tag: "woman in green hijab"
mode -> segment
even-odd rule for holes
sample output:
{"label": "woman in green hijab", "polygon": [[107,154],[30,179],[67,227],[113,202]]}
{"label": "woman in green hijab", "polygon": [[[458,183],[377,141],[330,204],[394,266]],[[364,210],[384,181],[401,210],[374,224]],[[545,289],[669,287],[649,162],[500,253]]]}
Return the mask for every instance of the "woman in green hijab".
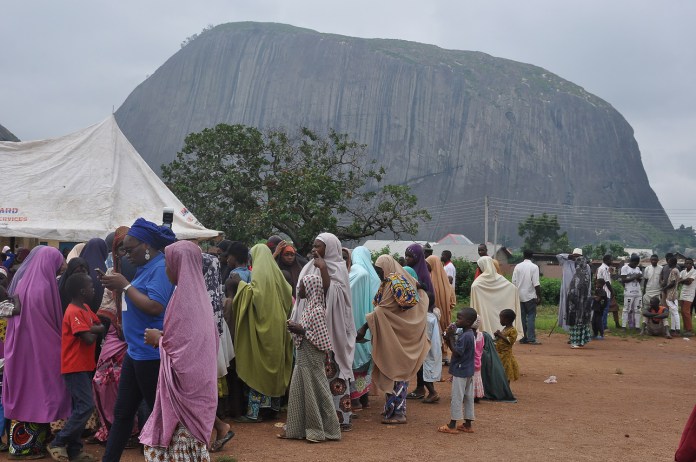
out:
{"label": "woman in green hijab", "polygon": [[250,250],[253,269],[250,284],[240,281],[233,303],[233,309],[235,322],[234,343],[237,373],[240,378],[249,388],[249,393],[247,414],[236,420],[240,422],[260,422],[262,419],[258,412],[263,408],[270,408],[274,411],[280,410],[280,398],[285,394],[292,372],[292,341],[286,327],[286,323],[292,306],[292,289],[285,279],[267,246],[259,243]]}

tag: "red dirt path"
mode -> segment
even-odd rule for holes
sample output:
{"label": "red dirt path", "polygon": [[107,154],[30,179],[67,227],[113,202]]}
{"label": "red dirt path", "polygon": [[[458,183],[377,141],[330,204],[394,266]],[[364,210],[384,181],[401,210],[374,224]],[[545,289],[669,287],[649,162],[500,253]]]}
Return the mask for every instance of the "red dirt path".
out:
{"label": "red dirt path", "polygon": [[[408,424],[390,426],[379,423],[382,401],[379,397],[371,397],[372,408],[360,411],[352,432],[343,434],[343,441],[315,444],[299,441],[278,440],[275,436],[279,431],[272,422],[256,424],[232,424],[236,435],[223,452],[214,454],[213,460],[222,455],[231,455],[239,461],[335,461],[342,460],[381,461],[388,460],[411,461],[443,460],[450,458],[480,460],[551,460],[574,461],[672,461],[685,422],[696,401],[696,340],[650,338],[646,340],[608,336],[604,341],[593,341],[584,350],[570,350],[564,335],[554,334],[550,339],[544,335],[541,346],[516,345],[514,350],[520,364],[522,378],[511,386],[519,401],[515,404],[483,402],[476,406],[475,434],[450,435],[436,433],[436,427],[449,421],[450,383],[436,384],[442,400],[437,404],[431,405],[408,401]],[[140,453],[129,449],[123,456],[124,461],[143,461]],[[558,384],[549,385],[543,382],[550,374],[558,377]],[[88,450],[101,454],[101,448],[87,446]]]}

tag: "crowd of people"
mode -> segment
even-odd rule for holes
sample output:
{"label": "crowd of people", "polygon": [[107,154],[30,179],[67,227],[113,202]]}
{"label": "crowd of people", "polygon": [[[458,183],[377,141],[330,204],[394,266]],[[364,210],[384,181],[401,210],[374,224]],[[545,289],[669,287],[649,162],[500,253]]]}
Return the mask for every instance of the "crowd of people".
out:
{"label": "crowd of people", "polygon": [[[407,424],[407,400],[431,404],[441,400],[433,384],[443,380],[443,366],[447,366],[452,384],[449,422],[436,428],[438,432],[456,434],[474,432],[474,405],[481,399],[515,402],[510,384],[519,378],[520,370],[512,349],[516,342],[539,346],[535,331],[536,308],[541,302],[539,271],[527,250],[508,281],[482,244],[471,290],[471,305],[454,313],[456,269],[447,250],[439,258],[417,243],[409,245],[402,264],[387,254],[374,258],[366,247],[345,248],[334,234],[319,233],[306,260],[278,235],[250,248],[242,242],[223,240],[205,252],[193,241],[178,241],[171,229],[138,218],[130,227],[119,227],[105,239],[95,238],[76,246],[65,256],[51,246],[2,251],[7,256],[0,269],[0,334],[4,355],[0,428],[6,429],[10,457],[17,459],[51,456],[54,460],[95,460],[83,447],[85,430],[91,435],[86,442],[105,445],[103,461],[117,461],[128,447],[141,447],[146,460],[208,460],[235,436],[230,425],[252,424],[275,419],[283,406],[287,407],[286,423],[278,438],[317,441],[337,440],[354,426],[354,413],[370,406],[369,395],[384,396],[382,424]],[[618,272],[625,293],[622,327],[653,335],[690,335],[696,272],[689,258],[680,273],[673,255],[662,268],[656,255],[642,272],[634,255]],[[571,348],[580,348],[593,338],[601,340],[614,299],[610,255],[594,274],[579,248],[557,257],[563,270],[558,323],[569,332]]]}
{"label": "crowd of people", "polygon": [[[591,340],[603,340],[609,313],[613,314],[615,327],[624,331],[633,331],[642,335],[663,336],[670,339],[675,336],[694,337],[692,322],[694,299],[696,295],[696,271],[692,257],[686,257],[683,262],[683,268],[679,268],[677,256],[671,253],[665,255],[665,265],[659,265],[659,255],[653,254],[648,265],[641,269],[639,256],[633,253],[621,267],[614,267],[612,254],[603,255],[602,263],[593,275],[589,261],[583,256],[582,249],[577,248],[570,254],[558,254],[557,258],[563,270],[558,317],[558,325],[569,331],[571,348],[581,348]],[[612,279],[618,280],[623,287],[623,309],[619,321],[619,308]]]}
{"label": "crowd of people", "polygon": [[[287,405],[287,421],[280,437],[318,442],[338,439],[353,426],[353,413],[367,406],[372,389],[384,395],[383,424],[405,424],[408,398],[436,404],[440,398],[432,384],[442,380],[443,363],[448,366],[459,394],[451,403],[453,423],[437,428],[447,433],[472,432],[474,399],[515,400],[508,383],[519,375],[511,350],[517,336],[514,324],[520,307],[516,288],[497,272],[495,262],[483,251],[478,263],[480,274],[472,286],[472,305],[454,316],[456,271],[447,250],[439,257],[428,255],[418,243],[408,247],[405,267],[387,254],[374,259],[365,247],[345,248],[333,233],[318,234],[306,261],[293,246],[276,236],[249,249],[243,242],[223,240],[205,252],[193,241],[178,241],[171,229],[140,218],[129,227],[120,227],[104,239],[94,238],[63,255],[57,249],[42,245],[29,250],[3,248],[4,260],[0,270],[0,336],[3,348],[1,428],[6,429],[7,447],[13,459],[95,460],[84,448],[84,442],[105,445],[103,461],[118,461],[126,448],[141,447],[146,460],[207,460],[235,435],[229,424],[251,424],[276,418],[282,406]],[[415,387],[408,388],[413,375],[419,380]]]}

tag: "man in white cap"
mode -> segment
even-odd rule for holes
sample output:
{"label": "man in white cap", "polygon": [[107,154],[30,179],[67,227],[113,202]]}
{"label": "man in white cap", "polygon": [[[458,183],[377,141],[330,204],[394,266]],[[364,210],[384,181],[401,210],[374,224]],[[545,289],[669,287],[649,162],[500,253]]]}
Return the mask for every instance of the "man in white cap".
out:
{"label": "man in white cap", "polygon": [[567,316],[567,299],[569,287],[575,272],[575,259],[583,255],[582,249],[576,247],[571,254],[564,253],[556,255],[562,270],[562,279],[560,291],[560,295],[558,317],[558,325],[565,330],[568,330]]}

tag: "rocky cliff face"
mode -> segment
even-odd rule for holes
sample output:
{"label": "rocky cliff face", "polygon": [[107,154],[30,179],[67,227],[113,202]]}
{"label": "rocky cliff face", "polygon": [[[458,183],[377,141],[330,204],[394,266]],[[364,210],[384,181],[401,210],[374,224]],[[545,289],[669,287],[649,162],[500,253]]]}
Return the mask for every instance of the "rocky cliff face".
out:
{"label": "rocky cliff face", "polygon": [[647,240],[644,232],[630,230],[643,226],[620,214],[622,228],[612,229],[613,218],[594,214],[590,208],[585,221],[577,206],[657,209],[651,224],[665,230],[671,226],[648,182],[631,126],[608,103],[544,69],[475,52],[446,50],[430,45],[395,40],[361,39],[327,34],[278,24],[236,23],[222,25],[202,34],[174,55],[132,93],[116,113],[120,127],[154,170],[174,159],[187,134],[222,122],[294,129],[303,125],[322,132],[331,127],[368,145],[370,154],[388,168],[388,181],[409,184],[423,205],[430,207],[434,220],[422,226],[419,238],[436,239],[449,232],[464,234],[477,241],[483,239],[483,196],[489,195],[500,216],[499,235],[515,241],[519,219],[547,209],[537,203],[561,204],[574,212],[558,217],[574,239],[586,241],[624,236],[632,242]]}
{"label": "rocky cliff face", "polygon": [[4,127],[4,126],[0,125],[0,141],[13,141],[15,142],[20,141],[16,136]]}

